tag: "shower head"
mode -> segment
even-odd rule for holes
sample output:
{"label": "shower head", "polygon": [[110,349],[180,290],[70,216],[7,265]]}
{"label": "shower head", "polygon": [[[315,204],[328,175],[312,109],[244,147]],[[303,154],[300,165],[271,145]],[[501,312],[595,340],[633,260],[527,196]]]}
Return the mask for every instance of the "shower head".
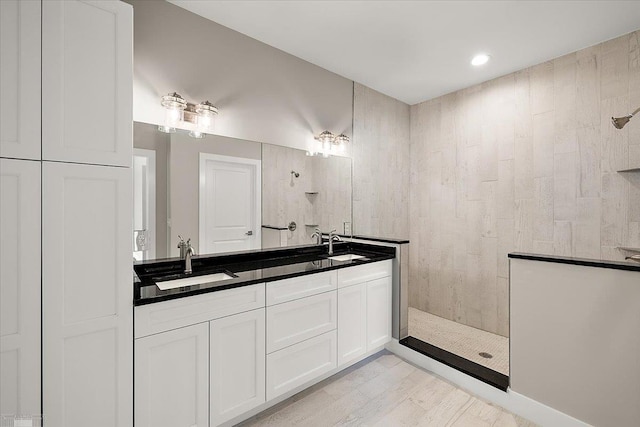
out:
{"label": "shower head", "polygon": [[622,129],[631,119],[634,115],[640,111],[640,107],[632,113],[626,116],[618,117],[617,118],[613,117],[612,118],[612,122],[613,126],[617,129]]}
{"label": "shower head", "polygon": [[293,170],[292,169],[291,174],[293,175],[297,178],[301,175],[297,172]]}

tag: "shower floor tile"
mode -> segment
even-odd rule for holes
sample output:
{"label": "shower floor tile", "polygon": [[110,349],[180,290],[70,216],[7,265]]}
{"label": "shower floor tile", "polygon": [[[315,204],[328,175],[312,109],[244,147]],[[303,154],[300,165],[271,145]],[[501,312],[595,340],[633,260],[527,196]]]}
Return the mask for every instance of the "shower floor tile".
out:
{"label": "shower floor tile", "polygon": [[[481,330],[430,314],[409,306],[409,335],[427,343],[463,357],[471,361],[508,376],[509,372],[509,338]],[[482,357],[479,353],[490,353],[491,358]]]}

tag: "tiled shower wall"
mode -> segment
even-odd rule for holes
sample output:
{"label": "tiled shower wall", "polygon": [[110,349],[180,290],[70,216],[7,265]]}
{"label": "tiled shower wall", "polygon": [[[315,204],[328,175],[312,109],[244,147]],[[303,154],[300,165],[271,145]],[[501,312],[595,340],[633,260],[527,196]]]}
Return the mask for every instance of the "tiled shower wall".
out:
{"label": "tiled shower wall", "polygon": [[630,34],[524,70],[411,107],[409,227],[411,241],[410,260],[410,305],[436,315],[502,335],[508,336],[508,252],[519,251],[613,260],[624,257],[616,246],[640,246],[640,172],[617,173],[623,169],[640,166],[640,116],[621,130],[613,129],[611,115],[621,116],[640,106],[640,58],[639,31]]}
{"label": "tiled shower wall", "polygon": [[405,238],[409,237],[408,211],[409,183],[409,120],[410,114],[408,105],[355,82],[354,86],[353,177],[353,233],[361,235]]}
{"label": "tiled shower wall", "polygon": [[[297,225],[296,231],[287,231],[287,246],[313,243],[311,236],[315,227],[306,225],[317,225],[323,232],[328,233],[334,229],[343,232],[345,222],[351,222],[351,184],[352,162],[350,158],[333,156],[326,158],[319,156],[307,156],[303,150],[268,144],[262,144],[262,224],[271,226],[286,227],[291,221],[295,221]],[[296,171],[300,176],[296,177],[290,171]]]}

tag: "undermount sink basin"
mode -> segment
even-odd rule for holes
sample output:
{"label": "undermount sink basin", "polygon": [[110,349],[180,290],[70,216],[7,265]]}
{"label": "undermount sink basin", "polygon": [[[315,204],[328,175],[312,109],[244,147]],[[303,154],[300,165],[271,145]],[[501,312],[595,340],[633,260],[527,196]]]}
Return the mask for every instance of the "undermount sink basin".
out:
{"label": "undermount sink basin", "polygon": [[179,279],[163,281],[156,281],[156,286],[162,290],[166,290],[181,287],[210,283],[232,279],[234,278],[234,276],[223,272],[219,273],[197,276],[188,277]]}
{"label": "undermount sink basin", "polygon": [[342,254],[344,255],[329,256],[328,259],[338,261],[350,261],[358,259],[365,258],[364,256],[355,254]]}

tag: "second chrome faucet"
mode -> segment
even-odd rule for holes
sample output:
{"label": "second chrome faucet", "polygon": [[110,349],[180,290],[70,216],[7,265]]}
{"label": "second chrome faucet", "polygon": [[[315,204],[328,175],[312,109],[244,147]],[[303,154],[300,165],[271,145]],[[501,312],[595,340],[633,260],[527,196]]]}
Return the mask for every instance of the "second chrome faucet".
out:
{"label": "second chrome faucet", "polygon": [[[328,244],[329,244],[328,249],[328,254],[333,256],[333,241],[342,241],[341,237],[336,234],[336,230],[334,229],[329,233]],[[319,228],[315,228],[314,233],[310,237],[316,239],[316,245],[322,245],[322,233]]]}

